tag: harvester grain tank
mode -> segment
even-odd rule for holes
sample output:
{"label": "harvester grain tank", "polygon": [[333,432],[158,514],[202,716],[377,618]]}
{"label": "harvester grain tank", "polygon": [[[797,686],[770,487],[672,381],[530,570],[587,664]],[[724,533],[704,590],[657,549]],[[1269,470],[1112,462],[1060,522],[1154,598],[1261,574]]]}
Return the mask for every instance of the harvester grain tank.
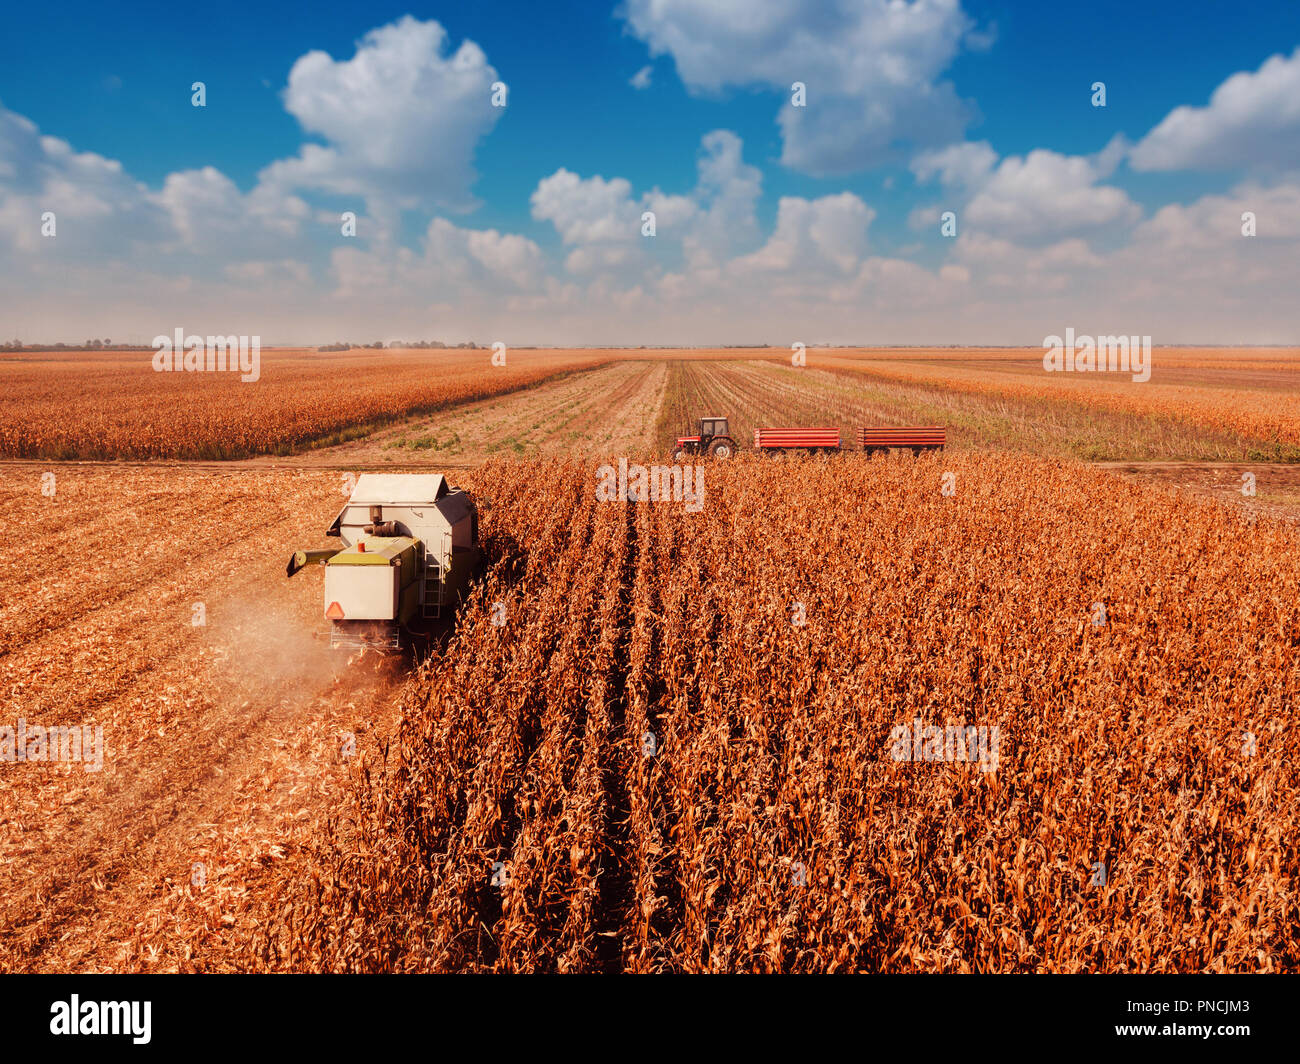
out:
{"label": "harvester grain tank", "polygon": [[427,631],[454,608],[480,558],[476,506],[467,492],[449,485],[442,474],[363,474],[326,534],[341,539],[342,547],[294,552],[285,571],[291,577],[309,565],[324,565],[324,615],[331,623],[331,647],[397,649],[403,636]]}

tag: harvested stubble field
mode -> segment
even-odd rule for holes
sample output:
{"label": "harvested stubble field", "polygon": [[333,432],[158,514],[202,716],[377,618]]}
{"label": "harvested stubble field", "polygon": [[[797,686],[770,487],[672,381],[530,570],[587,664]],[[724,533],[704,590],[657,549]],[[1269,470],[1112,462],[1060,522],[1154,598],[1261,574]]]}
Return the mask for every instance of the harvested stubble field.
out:
{"label": "harvested stubble field", "polygon": [[295,464],[362,469],[392,467],[418,462],[444,469],[472,468],[493,455],[516,456],[565,453],[628,453],[649,445],[659,415],[670,365],[669,361],[616,361],[528,388],[522,392],[491,397],[426,416],[411,418],[360,439],[305,455]]}
{"label": "harvested stubble field", "polygon": [[[284,871],[251,944],[260,965],[291,970],[770,971],[1295,971],[1300,969],[1300,773],[1293,756],[1300,684],[1300,534],[1290,522],[1256,519],[1078,466],[1004,453],[707,465],[707,505],[596,503],[594,464],[557,460],[485,466],[471,486],[493,502],[482,523],[491,564],[447,649],[402,688],[400,735],[385,764],[358,773],[331,842]],[[915,722],[999,728],[996,771],[966,762],[894,760],[891,729]],[[941,493],[942,472],[955,472],[955,495]]]}
{"label": "harvested stubble field", "polygon": [[249,472],[227,475],[161,470],[82,470],[60,466],[48,497],[37,469],[8,472],[0,486],[0,725],[100,726],[105,748],[100,772],[80,763],[0,762],[0,971],[94,971],[175,970],[227,935],[250,934],[246,914],[277,864],[313,833],[341,792],[348,772],[340,763],[340,735],[353,732],[360,754],[393,730],[396,669],[334,656],[314,635],[321,627],[319,603],[283,578],[290,545],[318,542],[341,497],[338,474]]}

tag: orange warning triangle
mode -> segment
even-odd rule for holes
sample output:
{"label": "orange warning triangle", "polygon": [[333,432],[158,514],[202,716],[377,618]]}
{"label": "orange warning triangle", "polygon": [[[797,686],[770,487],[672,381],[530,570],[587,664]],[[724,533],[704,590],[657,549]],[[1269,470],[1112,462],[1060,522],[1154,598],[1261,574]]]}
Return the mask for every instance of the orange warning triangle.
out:
{"label": "orange warning triangle", "polygon": [[344,613],[340,604],[336,600],[330,604],[325,613],[325,617],[329,619],[338,620],[344,618]]}

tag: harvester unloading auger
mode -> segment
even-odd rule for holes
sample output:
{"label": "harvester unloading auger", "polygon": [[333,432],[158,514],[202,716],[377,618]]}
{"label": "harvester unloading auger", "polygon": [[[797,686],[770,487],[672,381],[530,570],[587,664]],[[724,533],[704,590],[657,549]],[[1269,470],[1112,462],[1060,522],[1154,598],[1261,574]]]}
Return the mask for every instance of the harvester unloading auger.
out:
{"label": "harvester unloading auger", "polygon": [[449,485],[442,474],[363,474],[326,534],[340,538],[342,547],[295,551],[285,571],[290,578],[308,565],[324,565],[324,615],[331,623],[331,647],[397,649],[406,637],[427,632],[453,611],[479,561],[477,509],[469,493]]}

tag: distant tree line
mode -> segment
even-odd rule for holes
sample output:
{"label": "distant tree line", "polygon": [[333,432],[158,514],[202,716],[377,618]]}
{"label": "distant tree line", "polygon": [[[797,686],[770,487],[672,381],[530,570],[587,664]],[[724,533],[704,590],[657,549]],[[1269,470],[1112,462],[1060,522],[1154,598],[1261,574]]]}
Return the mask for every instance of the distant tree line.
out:
{"label": "distant tree line", "polygon": [[450,345],[439,341],[415,341],[393,340],[386,343],[379,341],[369,344],[353,344],[341,341],[331,344],[318,346],[316,350],[320,352],[331,352],[353,350],[410,348],[415,349],[479,349],[481,345],[471,342]]}
{"label": "distant tree line", "polygon": [[475,342],[465,342],[457,344],[449,344],[439,341],[417,341],[393,340],[384,345],[376,345],[392,348],[431,349],[478,349],[484,346]]}
{"label": "distant tree line", "polygon": [[56,343],[50,344],[24,344],[22,340],[17,339],[0,343],[0,351],[4,351],[99,350],[132,350],[142,346],[133,344],[114,344],[110,338],[101,339],[91,339],[79,344]]}
{"label": "distant tree line", "polygon": [[[147,348],[149,344],[131,343],[114,344],[110,338],[90,339],[80,344],[57,343],[47,344],[26,344],[19,339],[0,341],[0,351],[13,352],[116,350],[136,350]],[[316,347],[316,351],[325,352],[387,348],[440,349],[480,349],[483,345],[473,342],[447,344],[440,341],[413,341],[396,340],[386,343],[379,341],[368,344],[355,344],[341,341]]]}

